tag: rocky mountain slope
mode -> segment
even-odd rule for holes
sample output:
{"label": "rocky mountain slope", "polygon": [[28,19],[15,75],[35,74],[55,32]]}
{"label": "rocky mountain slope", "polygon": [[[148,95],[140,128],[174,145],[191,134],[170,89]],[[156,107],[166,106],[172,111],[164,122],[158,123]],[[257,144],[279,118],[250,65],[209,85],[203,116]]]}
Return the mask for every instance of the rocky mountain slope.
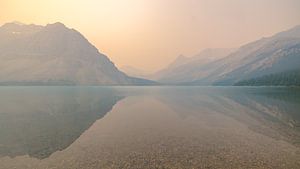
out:
{"label": "rocky mountain slope", "polygon": [[0,27],[0,84],[7,85],[128,85],[151,84],[154,82],[142,79],[130,77],[118,70],[116,66],[110,61],[108,57],[100,53],[84,36],[74,29],[70,29],[61,23],[49,24],[45,26],[33,25],[26,25],[18,23],[8,23]]}
{"label": "rocky mountain slope", "polygon": [[[203,60],[199,61],[195,60],[172,69],[166,69],[168,73],[160,72],[158,74],[162,75],[157,79],[161,82],[168,84],[200,85],[232,85],[244,80],[256,78],[272,74],[296,70],[300,68],[300,25],[288,30],[277,34],[271,37],[261,39],[251,43],[249,43],[232,52],[225,57],[208,61]],[[208,56],[203,55],[204,59],[210,58],[209,54]]]}

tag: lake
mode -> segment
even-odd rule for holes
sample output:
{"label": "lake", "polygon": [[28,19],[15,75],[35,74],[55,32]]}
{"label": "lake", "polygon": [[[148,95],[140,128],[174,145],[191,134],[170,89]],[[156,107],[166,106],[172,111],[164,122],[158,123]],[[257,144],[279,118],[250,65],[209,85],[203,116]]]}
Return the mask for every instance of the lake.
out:
{"label": "lake", "polygon": [[164,86],[160,87],[0,87],[0,169],[40,169],[124,168],[295,168],[300,168],[300,88],[268,87],[171,87]]}

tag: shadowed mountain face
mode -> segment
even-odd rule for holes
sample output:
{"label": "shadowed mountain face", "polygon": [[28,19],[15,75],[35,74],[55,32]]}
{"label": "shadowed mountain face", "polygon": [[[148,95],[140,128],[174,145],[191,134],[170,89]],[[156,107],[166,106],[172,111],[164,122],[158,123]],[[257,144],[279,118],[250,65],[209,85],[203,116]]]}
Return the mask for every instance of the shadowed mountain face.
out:
{"label": "shadowed mountain face", "polygon": [[65,87],[39,88],[28,88],[24,87],[20,88],[14,87],[5,88],[0,89],[0,146],[0,156],[8,156],[13,157],[25,155],[40,159],[46,158],[56,151],[60,151],[66,148],[70,145],[86,130],[97,120],[105,116],[119,100],[125,97],[120,95],[110,88],[100,88],[96,89],[90,88],[69,88]]}
{"label": "shadowed mountain face", "polygon": [[147,84],[151,81],[130,77],[118,70],[112,62],[106,56],[102,54],[77,31],[66,27],[62,23],[49,24],[45,27],[36,25],[25,25],[13,23],[8,23],[0,27],[0,84],[7,85],[82,85],[118,85],[141,84]]}
{"label": "shadowed mountain face", "polygon": [[[234,52],[228,53],[226,57],[221,57],[221,58],[208,61],[203,61],[199,62],[195,61],[188,63],[183,62],[185,66],[176,66],[176,69],[167,69],[158,73],[158,81],[168,84],[202,85],[232,85],[240,81],[256,78],[268,75],[294,71],[299,69],[300,65],[300,25],[289,30],[277,34],[268,38],[263,38],[254,42],[245,45],[241,47]],[[209,58],[209,54],[205,57]]]}

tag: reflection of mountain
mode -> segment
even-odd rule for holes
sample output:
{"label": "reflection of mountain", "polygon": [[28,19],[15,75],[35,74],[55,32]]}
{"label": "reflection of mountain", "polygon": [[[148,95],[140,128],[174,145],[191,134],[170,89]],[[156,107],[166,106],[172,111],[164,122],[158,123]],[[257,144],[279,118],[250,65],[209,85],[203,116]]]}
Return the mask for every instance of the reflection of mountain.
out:
{"label": "reflection of mountain", "polygon": [[257,121],[261,125],[249,125],[249,127],[255,131],[268,136],[274,138],[287,141],[297,146],[300,146],[300,116],[299,112],[300,108],[300,90],[298,89],[279,88],[273,89],[263,88],[259,90],[256,89],[234,95],[226,95],[226,97],[231,99],[242,106],[248,108],[245,112],[249,116]]}
{"label": "reflection of mountain", "polygon": [[49,157],[53,153],[65,149],[71,144],[98,119],[102,118],[107,112],[109,112],[116,103],[124,97],[119,95],[110,88],[68,88],[62,87],[42,88],[2,88],[0,93],[0,156],[8,156],[12,157],[29,154],[27,155],[40,159]]}
{"label": "reflection of mountain", "polygon": [[246,93],[237,95],[226,96],[229,98],[245,106],[249,107],[249,109],[254,110],[261,113],[275,121],[277,121],[293,128],[297,128],[300,127],[300,112],[299,114],[300,106],[300,90],[291,88],[280,88],[274,89],[270,88],[264,88],[258,91],[250,90]]}
{"label": "reflection of mountain", "polygon": [[288,141],[295,145],[300,146],[300,112],[299,114],[300,106],[300,90],[296,88],[237,88],[233,89],[227,88],[195,88],[180,90],[175,88],[167,90],[162,90],[157,98],[161,101],[169,106],[173,110],[178,113],[181,118],[186,118],[189,116],[196,116],[200,113],[209,113],[214,112],[221,113],[237,120],[246,125],[254,131],[273,138]]}

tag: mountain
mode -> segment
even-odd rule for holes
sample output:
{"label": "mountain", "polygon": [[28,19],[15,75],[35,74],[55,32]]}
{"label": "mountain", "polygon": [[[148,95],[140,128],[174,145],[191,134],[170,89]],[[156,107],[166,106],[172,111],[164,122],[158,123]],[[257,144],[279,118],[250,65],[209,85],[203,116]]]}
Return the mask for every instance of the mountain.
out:
{"label": "mountain", "polygon": [[300,68],[300,26],[299,26],[284,32],[280,33],[268,38],[264,38],[255,42],[251,43],[241,47],[238,51],[229,56],[225,59],[220,61],[223,64],[215,71],[216,75],[214,84],[219,84],[230,85],[243,80],[261,77],[262,76],[279,73],[287,71],[292,71]]}
{"label": "mountain", "polygon": [[130,66],[123,66],[119,68],[121,69],[120,70],[124,72],[125,73],[130,76],[142,78],[146,78],[147,79],[151,73],[151,72],[143,70]]}
{"label": "mountain", "polygon": [[153,79],[157,80],[163,83],[174,84],[182,83],[196,80],[205,76],[206,76],[206,72],[202,69],[208,64],[211,63],[220,59],[235,51],[235,49],[228,49],[217,48],[213,49],[206,49],[201,52],[198,54],[192,57],[188,57],[181,55],[176,58],[168,67],[164,69],[159,71],[153,75]]}
{"label": "mountain", "polygon": [[5,85],[136,85],[153,84],[154,82],[142,79],[130,77],[118,70],[116,66],[110,61],[108,57],[100,53],[84,36],[74,29],[70,29],[61,23],[49,24],[45,26],[33,25],[27,25],[19,23],[8,23],[0,27],[0,84]]}
{"label": "mountain", "polygon": [[227,56],[216,57],[212,59],[210,59],[214,54],[210,55],[202,54],[202,59],[195,59],[191,61],[183,61],[183,64],[175,67],[169,67],[158,73],[157,80],[161,82],[169,84],[192,85],[233,85],[239,82],[247,80],[285,72],[291,72],[299,70],[300,66],[300,25],[283,32],[281,32],[270,37],[261,39],[242,46],[233,52],[228,50]]}

